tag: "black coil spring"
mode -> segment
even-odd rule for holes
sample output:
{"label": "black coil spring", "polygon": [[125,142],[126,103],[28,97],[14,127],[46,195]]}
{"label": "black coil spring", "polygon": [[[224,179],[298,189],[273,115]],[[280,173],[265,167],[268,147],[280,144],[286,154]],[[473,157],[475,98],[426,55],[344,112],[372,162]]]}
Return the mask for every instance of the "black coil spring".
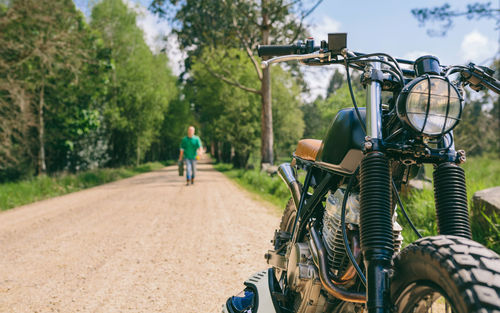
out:
{"label": "black coil spring", "polygon": [[465,174],[463,169],[453,163],[442,163],[435,169],[433,174],[434,180],[434,190],[438,228],[439,233],[445,235],[455,235],[471,239],[471,234],[468,210]]}
{"label": "black coil spring", "polygon": [[390,182],[391,178],[388,160],[383,153],[378,152],[374,152],[365,156],[361,163],[360,170],[360,204],[361,208],[360,215],[360,235],[361,247],[363,251],[378,249],[386,250],[392,254],[393,249],[393,232],[391,210],[391,186]]}

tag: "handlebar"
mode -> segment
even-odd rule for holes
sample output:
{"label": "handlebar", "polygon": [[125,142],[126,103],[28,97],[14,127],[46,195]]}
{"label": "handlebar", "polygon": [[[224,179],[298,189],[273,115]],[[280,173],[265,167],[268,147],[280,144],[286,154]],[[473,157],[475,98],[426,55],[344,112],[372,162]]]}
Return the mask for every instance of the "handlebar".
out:
{"label": "handlebar", "polygon": [[299,48],[297,45],[259,45],[257,48],[258,53],[259,57],[268,56],[278,56],[289,55],[298,54],[300,53]]}
{"label": "handlebar", "polygon": [[470,63],[466,68],[461,70],[460,73],[463,80],[468,82],[470,88],[476,91],[479,91],[484,88],[487,88],[496,93],[500,95],[500,82],[493,77],[494,71],[486,67],[480,66]]}
{"label": "handlebar", "polygon": [[320,47],[314,46],[314,40],[311,38],[307,38],[306,42],[298,41],[297,44],[287,45],[260,45],[257,47],[258,55],[261,57],[279,56],[290,55],[309,54],[320,50]]}
{"label": "handlebar", "polygon": [[[398,73],[403,84],[403,76],[415,76],[415,71],[406,69],[401,69],[397,63],[410,65],[414,65],[415,61],[400,59],[394,59],[389,55],[381,53],[367,54],[351,51],[345,48],[339,49],[334,45],[328,45],[323,40],[320,47],[314,46],[314,41],[310,38],[304,43],[300,41],[296,44],[290,45],[259,45],[257,49],[259,57],[276,57],[262,62],[262,66],[266,67],[273,63],[294,60],[299,60],[308,65],[322,65],[343,63],[346,61],[356,68],[361,69],[353,65],[354,63],[367,62],[371,62],[369,58],[373,56],[383,56],[393,61],[395,67],[385,61],[378,61],[390,65]],[[446,70],[445,76],[458,72],[460,73],[462,82],[476,91],[486,88],[500,94],[500,82],[493,77],[494,71],[485,67],[477,66],[471,63],[467,66],[441,66],[441,70]],[[339,56],[343,56],[343,60],[336,59]],[[371,61],[377,61],[376,57]]]}

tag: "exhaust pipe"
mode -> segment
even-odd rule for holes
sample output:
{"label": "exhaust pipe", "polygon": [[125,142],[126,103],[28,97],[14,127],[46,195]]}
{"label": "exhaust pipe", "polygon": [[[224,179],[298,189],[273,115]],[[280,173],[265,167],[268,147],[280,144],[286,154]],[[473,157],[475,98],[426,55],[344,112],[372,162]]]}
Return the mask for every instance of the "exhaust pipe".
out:
{"label": "exhaust pipe", "polygon": [[282,163],[278,168],[278,174],[281,178],[286,184],[291,193],[296,208],[298,209],[301,197],[301,191],[302,193],[301,187],[298,182],[296,178],[293,170],[290,163]]}
{"label": "exhaust pipe", "polygon": [[323,286],[329,294],[335,297],[344,301],[359,303],[366,303],[366,292],[360,292],[348,291],[335,285],[332,281],[332,278],[329,276],[327,263],[326,250],[315,228],[312,224],[309,224],[308,227],[310,235],[316,249],[320,280]]}
{"label": "exhaust pipe", "polygon": [[[350,263],[341,277],[338,277],[330,273],[329,272],[329,277],[332,282],[336,285],[342,285],[347,283],[353,279],[357,275],[354,265]],[[310,236],[309,243],[312,251],[313,259],[314,264],[320,269],[319,256],[318,249],[314,240],[313,241],[313,236]],[[355,260],[359,263],[361,260],[361,253],[357,239],[353,236],[353,247],[352,247]],[[308,231],[311,231],[310,226]],[[328,264],[327,260],[324,261]]]}

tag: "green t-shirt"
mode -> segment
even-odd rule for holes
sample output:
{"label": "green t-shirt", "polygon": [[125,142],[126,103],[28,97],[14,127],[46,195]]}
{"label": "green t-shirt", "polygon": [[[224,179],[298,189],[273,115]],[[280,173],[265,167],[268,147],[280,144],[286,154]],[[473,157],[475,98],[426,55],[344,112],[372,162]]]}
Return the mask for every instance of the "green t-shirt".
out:
{"label": "green t-shirt", "polygon": [[193,136],[190,138],[187,136],[184,137],[181,142],[180,149],[184,150],[184,158],[187,159],[195,159],[197,155],[197,149],[201,147],[201,142],[198,136]]}

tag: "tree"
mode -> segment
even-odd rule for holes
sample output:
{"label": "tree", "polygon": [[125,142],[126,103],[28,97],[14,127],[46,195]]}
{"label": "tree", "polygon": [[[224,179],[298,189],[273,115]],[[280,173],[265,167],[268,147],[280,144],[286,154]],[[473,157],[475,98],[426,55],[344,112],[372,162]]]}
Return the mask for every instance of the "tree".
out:
{"label": "tree", "polygon": [[[311,103],[306,104],[301,108],[304,113],[305,128],[304,133],[305,137],[310,138],[323,139],[329,127],[339,110],[346,108],[354,107],[353,106],[348,84],[344,82],[345,75],[336,70],[329,83],[331,92],[328,95],[326,99],[319,97]],[[366,96],[366,94],[360,81],[360,76],[355,72],[351,72],[351,82],[356,100],[359,106],[363,106],[363,102]]]}
{"label": "tree", "polygon": [[[194,105],[197,116],[203,130],[203,139],[213,146],[217,147],[216,157],[222,157],[223,146],[229,147],[229,152],[233,151],[232,163],[237,167],[245,167],[251,153],[258,143],[259,128],[258,99],[254,94],[250,94],[240,89],[231,87],[212,75],[207,68],[224,68],[233,73],[238,80],[250,86],[259,84],[253,74],[252,64],[247,59],[243,51],[235,49],[223,51],[214,51],[208,49],[199,57],[204,58],[205,54],[223,53],[226,57],[222,59],[223,63],[213,64],[211,59],[208,64],[201,62],[193,62],[192,73],[192,80],[189,85],[188,98]],[[224,161],[230,161],[226,157]]]}
{"label": "tree", "polygon": [[[498,155],[500,151],[500,96],[490,93],[483,92],[481,98],[472,99],[471,92],[467,90],[464,110],[462,114],[461,121],[454,131],[454,135],[457,149],[464,149],[468,155],[480,155],[484,153],[494,153]],[[496,71],[496,79],[500,79],[500,59],[497,59],[492,66]]]}
{"label": "tree", "polygon": [[303,113],[300,109],[302,102],[300,95],[301,89],[299,84],[289,72],[284,70],[280,66],[273,67],[272,89],[274,90],[274,96],[272,100],[273,118],[273,131],[276,141],[274,148],[276,156],[290,156],[296,146],[298,141],[303,135],[305,126],[303,117]]}
{"label": "tree", "polygon": [[[47,99],[58,93],[57,83],[63,81],[69,85],[76,84],[79,80],[83,64],[87,59],[87,51],[84,44],[84,38],[87,34],[83,17],[77,11],[71,0],[52,1],[46,0],[13,0],[0,17],[0,76],[1,110],[6,113],[6,118],[2,120],[2,143],[13,148],[14,154],[9,153],[4,147],[0,153],[7,163],[11,164],[16,154],[27,155],[36,158],[37,174],[46,172],[46,115],[56,104]],[[23,152],[18,150],[24,145],[28,148]]]}
{"label": "tree", "polygon": [[462,10],[452,9],[450,5],[446,3],[441,6],[430,8],[420,8],[412,9],[412,14],[419,22],[422,27],[429,22],[436,22],[441,23],[440,29],[430,29],[426,32],[431,36],[442,36],[446,35],[447,31],[452,28],[454,19],[464,16],[469,20],[476,19],[492,19],[496,21],[497,28],[500,27],[500,9],[495,9],[491,7],[491,2],[473,2],[475,3],[468,4],[466,9]]}
{"label": "tree", "polygon": [[345,79],[344,74],[343,74],[337,69],[335,69],[335,71],[330,80],[329,84],[327,88],[326,98],[330,97],[330,95],[331,95],[343,85]]}
{"label": "tree", "polygon": [[[493,152],[499,153],[498,141],[500,129],[498,121],[498,116],[493,115],[494,110],[486,110],[485,105],[492,102],[488,94],[481,99],[466,101],[460,124],[456,128],[454,131],[454,135],[457,149],[462,149],[466,151],[468,156],[481,155],[484,153]],[[495,106],[498,106],[498,98],[495,102]]]}
{"label": "tree", "polygon": [[[211,74],[226,83],[246,91],[260,96],[261,100],[261,163],[273,163],[273,131],[270,68],[261,69],[254,53],[258,44],[267,45],[271,43],[283,44],[295,41],[305,30],[304,20],[323,0],[318,1],[306,10],[303,1],[291,1],[287,3],[281,0],[261,0],[260,3],[244,0],[186,0],[182,2],[171,0],[170,4],[178,7],[174,20],[177,24],[176,32],[180,40],[182,48],[187,49],[190,55],[199,55],[201,50],[207,45],[217,49],[237,46],[242,49],[253,64],[255,74],[261,85],[257,88],[247,86],[233,77],[230,72],[209,70]],[[166,0],[153,0],[151,6],[152,11],[164,16],[171,7]]]}
{"label": "tree", "polygon": [[[147,156],[147,161],[160,160],[166,160],[178,158],[179,154],[179,147],[181,139],[185,136],[188,125],[195,125],[196,123],[190,104],[185,95],[186,91],[181,89],[178,96],[172,100],[165,115],[161,128],[158,135],[153,142]],[[206,138],[202,137],[203,141]]]}
{"label": "tree", "polygon": [[107,104],[104,111],[105,121],[109,133],[111,165],[129,164],[133,162],[137,164],[141,161],[158,134],[170,101],[176,97],[178,91],[165,54],[153,55],[144,40],[143,31],[136,26],[136,13],[131,10],[120,0],[104,0],[93,7],[91,26],[99,32],[104,41],[105,46],[109,49],[112,62],[111,78]]}

